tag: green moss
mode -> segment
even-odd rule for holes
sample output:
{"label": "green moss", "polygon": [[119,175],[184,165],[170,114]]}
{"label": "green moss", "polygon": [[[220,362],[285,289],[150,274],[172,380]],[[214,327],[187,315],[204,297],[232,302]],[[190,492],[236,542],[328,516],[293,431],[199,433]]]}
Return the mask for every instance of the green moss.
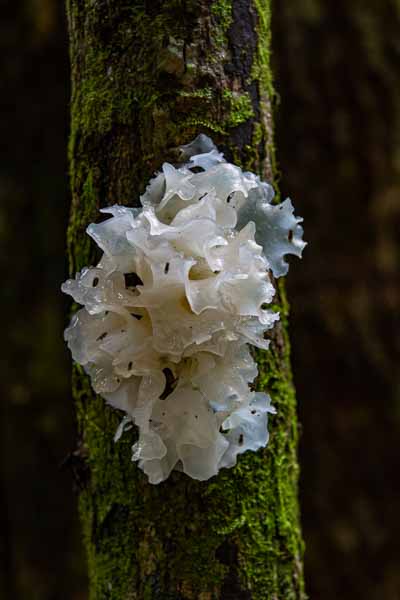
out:
{"label": "green moss", "polygon": [[214,27],[213,36],[215,44],[219,49],[223,49],[226,44],[226,34],[232,22],[232,0],[214,0],[211,5],[211,14],[214,18]]}
{"label": "green moss", "polygon": [[188,118],[184,123],[186,129],[193,130],[194,132],[197,130],[202,129],[210,135],[214,132],[222,135],[223,136],[228,135],[225,129],[219,125],[206,118]]}
{"label": "green moss", "polygon": [[228,116],[225,122],[225,128],[233,128],[245,122],[254,116],[254,112],[250,96],[247,92],[242,94],[229,91],[231,90],[224,90],[222,95],[223,99],[227,106],[227,112]]}
{"label": "green moss", "polygon": [[220,17],[223,22],[229,27],[232,22],[232,0],[214,0],[211,5],[211,13],[212,15]]}
{"label": "green moss", "polygon": [[207,87],[203,89],[187,90],[180,90],[178,94],[182,97],[193,98],[200,98],[206,100],[212,101],[214,97],[214,94],[212,89],[208,87]]}
{"label": "green moss", "polygon": [[93,254],[93,247],[90,239],[85,233],[87,225],[96,218],[98,202],[93,182],[93,175],[90,171],[86,176],[82,188],[82,200],[80,204],[79,209],[71,211],[71,217],[67,232],[67,240],[69,259],[69,270],[72,277],[78,271],[92,262]]}
{"label": "green moss", "polygon": [[[254,0],[254,5],[256,9],[258,18],[257,33],[257,56],[253,66],[253,77],[259,81],[259,87],[261,102],[265,105],[264,110],[272,115],[276,100],[276,95],[273,83],[272,71],[270,67],[271,37],[271,4],[270,0]],[[269,179],[275,179],[277,172],[276,155],[274,143],[274,133],[273,126],[274,120],[272,117],[264,123],[265,134],[268,159],[264,174]]]}
{"label": "green moss", "polygon": [[191,91],[183,90],[179,92],[179,97],[190,99],[191,116],[183,122],[184,128],[191,127],[202,127],[212,132],[227,136],[230,129],[234,128],[250,119],[254,116],[254,112],[251,99],[249,93],[238,93],[225,89],[222,91],[221,100],[225,117],[220,123],[204,118],[205,108],[208,105],[212,114],[212,104],[217,105],[219,101],[218,94],[209,88],[205,88]]}

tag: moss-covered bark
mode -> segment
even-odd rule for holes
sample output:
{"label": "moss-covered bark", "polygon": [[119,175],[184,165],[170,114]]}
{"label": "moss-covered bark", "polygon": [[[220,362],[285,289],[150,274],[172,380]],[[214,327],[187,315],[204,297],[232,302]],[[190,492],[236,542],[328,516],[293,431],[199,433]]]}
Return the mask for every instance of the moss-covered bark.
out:
{"label": "moss-covered bark", "polygon": [[[274,171],[271,107],[273,95],[269,62],[270,0],[172,0],[162,1],[110,0],[68,0],[72,74],[72,116],[70,146],[72,208],[68,239],[72,273],[93,261],[93,250],[84,233],[86,225],[97,218],[97,208],[114,202],[136,204],[147,180],[164,160],[175,161],[179,144],[188,142],[201,131],[211,135],[229,158],[271,179]],[[127,433],[117,446],[112,437],[120,417],[93,394],[88,381],[79,369],[75,369],[74,386],[81,443],[80,506],[88,557],[92,599],[145,599],[176,600],[247,599],[296,600],[304,597],[302,578],[302,549],[297,500],[297,429],[294,392],[291,379],[287,333],[287,302],[280,286],[281,324],[275,330],[271,352],[257,354],[260,370],[258,388],[269,390],[279,414],[271,419],[272,438],[266,451],[243,455],[235,469],[226,470],[208,482],[195,481],[180,473],[173,473],[167,482],[154,487],[130,460],[132,439]]]}

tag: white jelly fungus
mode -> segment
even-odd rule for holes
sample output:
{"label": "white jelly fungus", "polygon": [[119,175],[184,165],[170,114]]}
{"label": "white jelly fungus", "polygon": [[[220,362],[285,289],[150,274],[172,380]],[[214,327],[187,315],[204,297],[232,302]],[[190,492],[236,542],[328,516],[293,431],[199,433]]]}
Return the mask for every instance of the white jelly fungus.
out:
{"label": "white jelly fungus", "polygon": [[62,285],[62,290],[84,307],[75,314],[65,332],[65,338],[75,361],[82,365],[91,378],[92,386],[109,404],[126,413],[115,435],[116,441],[132,423],[138,427],[138,440],[133,447],[133,458],[147,475],[150,483],[156,484],[166,479],[173,469],[182,470],[194,479],[205,480],[217,474],[220,468],[235,466],[238,454],[266,446],[268,441],[267,416],[275,411],[267,394],[250,391],[258,371],[247,344],[266,349],[269,345],[263,334],[280,318],[270,307],[275,292],[270,273],[277,277],[287,273],[286,253],[300,256],[303,248],[301,219],[294,216],[290,199],[274,206],[272,187],[257,176],[227,162],[208,137],[200,135],[191,143],[181,148],[183,164],[177,167],[165,162],[160,173],[152,179],[142,197],[140,209],[115,205],[101,211],[112,216],[101,223],[88,225],[87,231],[104,253],[97,267],[86,268]]}

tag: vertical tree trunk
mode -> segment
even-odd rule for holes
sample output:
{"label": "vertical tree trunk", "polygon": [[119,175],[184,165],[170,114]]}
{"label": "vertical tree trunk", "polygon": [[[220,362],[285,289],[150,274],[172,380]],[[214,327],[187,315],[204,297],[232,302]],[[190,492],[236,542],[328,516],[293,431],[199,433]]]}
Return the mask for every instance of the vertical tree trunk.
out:
{"label": "vertical tree trunk", "polygon": [[[70,149],[72,208],[68,239],[72,273],[93,261],[93,249],[84,232],[88,223],[98,218],[97,208],[114,203],[136,204],[146,182],[165,160],[176,161],[178,145],[191,141],[201,130],[211,136],[230,159],[272,180],[274,172],[271,108],[273,93],[269,60],[270,0],[168,0],[163,2],[156,0],[68,0],[72,74],[72,115]],[[297,500],[297,430],[294,393],[291,380],[287,334],[287,305],[282,285],[277,303],[283,318],[273,335],[272,350],[257,353],[260,370],[258,389],[269,389],[279,413],[271,422],[272,436],[267,450],[241,456],[237,468],[225,470],[208,482],[197,482],[180,473],[173,473],[167,482],[154,487],[131,460],[129,433],[117,446],[112,442],[119,416],[92,393],[88,380],[79,369],[75,369],[74,386],[81,443],[80,506],[89,563],[92,599],[135,599],[276,599],[287,600],[303,598],[302,549]]]}
{"label": "vertical tree trunk", "polygon": [[307,254],[301,268],[292,271],[289,286],[295,320],[294,364],[298,370],[297,385],[307,403],[303,413],[304,443],[302,447],[304,523],[307,545],[308,590],[312,598],[335,599],[391,600],[400,596],[399,544],[400,532],[398,509],[400,496],[398,443],[400,431],[399,406],[400,374],[400,300],[399,277],[400,241],[400,55],[399,51],[400,5],[398,1],[286,0],[274,15],[274,56],[282,98],[277,127],[280,142],[278,154],[284,175],[282,184],[297,200],[297,208],[307,221],[307,237],[314,251],[312,260]]}

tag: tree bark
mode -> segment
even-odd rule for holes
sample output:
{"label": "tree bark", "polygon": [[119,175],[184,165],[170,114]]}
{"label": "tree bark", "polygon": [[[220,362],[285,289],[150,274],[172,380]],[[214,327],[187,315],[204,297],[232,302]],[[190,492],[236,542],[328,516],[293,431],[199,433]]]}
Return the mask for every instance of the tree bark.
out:
{"label": "tree bark", "polygon": [[[211,136],[229,159],[272,180],[275,175],[271,105],[274,96],[269,60],[270,26],[270,0],[172,0],[162,1],[110,0],[68,0],[68,7],[72,76],[72,112],[70,146],[70,167],[72,206],[68,238],[71,274],[94,261],[94,250],[84,231],[89,222],[98,219],[98,208],[118,202],[138,206],[139,196],[150,176],[167,160],[176,163],[178,145],[191,141],[201,131]],[[271,420],[271,440],[266,450],[241,456],[235,469],[224,470],[209,482],[199,482],[175,471],[164,484],[153,486],[130,459],[132,439],[127,433],[118,445],[112,440],[120,416],[92,392],[88,380],[78,367],[74,372],[74,390],[80,439],[77,473],[81,488],[80,508],[88,559],[92,599],[137,599],[170,600],[252,599],[291,600],[304,598],[302,574],[302,545],[297,497],[297,428],[294,391],[291,378],[287,332],[288,307],[282,284],[276,302],[283,318],[275,330],[270,352],[256,352],[260,371],[257,384],[259,390],[268,389],[279,414]]]}

